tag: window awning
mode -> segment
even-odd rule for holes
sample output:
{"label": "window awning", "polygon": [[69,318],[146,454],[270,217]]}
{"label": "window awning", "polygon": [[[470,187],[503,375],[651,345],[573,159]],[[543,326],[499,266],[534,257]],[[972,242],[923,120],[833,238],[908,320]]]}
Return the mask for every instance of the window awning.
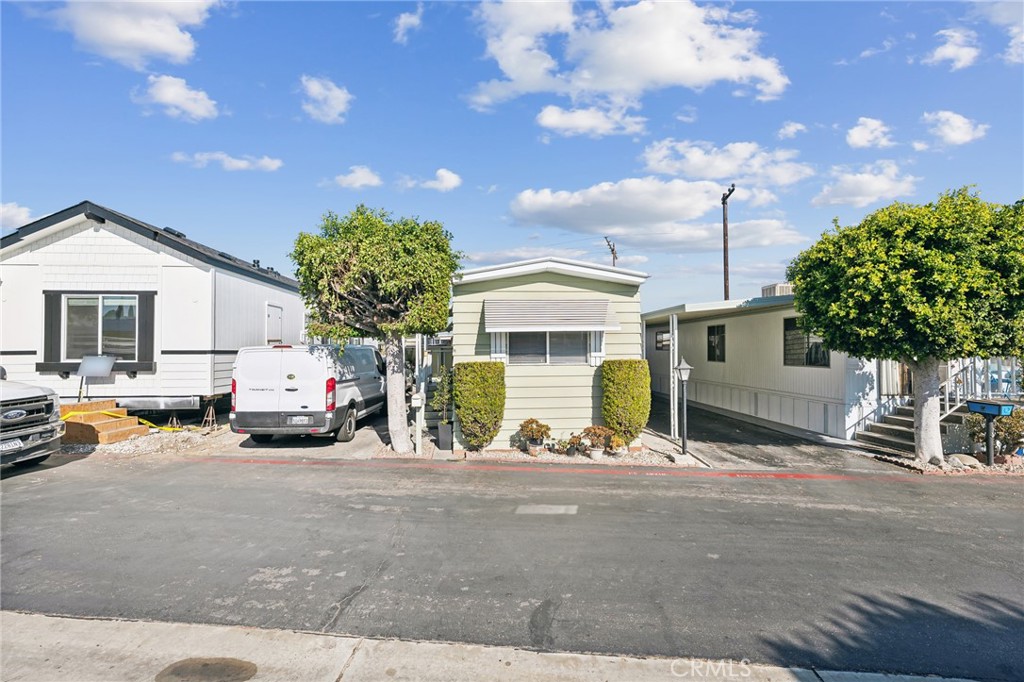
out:
{"label": "window awning", "polygon": [[484,300],[485,331],[489,333],[551,331],[613,331],[621,328],[607,299],[578,300]]}

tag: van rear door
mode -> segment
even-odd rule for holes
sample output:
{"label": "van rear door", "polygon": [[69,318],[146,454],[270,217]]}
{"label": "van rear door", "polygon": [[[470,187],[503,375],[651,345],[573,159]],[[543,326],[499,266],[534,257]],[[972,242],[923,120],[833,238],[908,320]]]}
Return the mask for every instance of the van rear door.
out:
{"label": "van rear door", "polygon": [[278,409],[284,414],[298,414],[312,412],[324,412],[326,405],[326,380],[334,375],[333,349],[324,346],[284,349],[278,377],[282,386]]}
{"label": "van rear door", "polygon": [[281,365],[282,351],[269,348],[248,348],[239,356],[234,369],[234,377],[236,384],[236,412],[277,412],[279,408]]}

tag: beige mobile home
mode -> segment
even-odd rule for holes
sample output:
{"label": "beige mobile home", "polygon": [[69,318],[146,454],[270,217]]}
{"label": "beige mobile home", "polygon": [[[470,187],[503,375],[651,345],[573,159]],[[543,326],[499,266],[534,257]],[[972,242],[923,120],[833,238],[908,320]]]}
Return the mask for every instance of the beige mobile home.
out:
{"label": "beige mobile home", "polygon": [[[600,366],[605,359],[633,359],[642,357],[639,286],[648,278],[645,273],[560,258],[542,258],[464,271],[453,287],[453,321],[452,344],[453,363],[494,360],[506,364],[506,407],[502,429],[491,445],[491,449],[510,449],[520,422],[532,416],[551,426],[553,438],[563,438],[601,420]],[[465,448],[458,441],[455,448]]]}

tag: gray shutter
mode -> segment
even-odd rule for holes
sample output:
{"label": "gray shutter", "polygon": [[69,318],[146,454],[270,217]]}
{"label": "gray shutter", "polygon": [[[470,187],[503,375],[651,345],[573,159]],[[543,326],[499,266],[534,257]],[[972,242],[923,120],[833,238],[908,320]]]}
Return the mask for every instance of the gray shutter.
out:
{"label": "gray shutter", "polygon": [[154,362],[155,320],[155,292],[140,292],[138,296],[139,300],[139,332],[137,362]]}
{"label": "gray shutter", "polygon": [[58,292],[44,292],[44,329],[43,352],[43,362],[50,363],[56,363],[61,361],[61,344],[62,294]]}

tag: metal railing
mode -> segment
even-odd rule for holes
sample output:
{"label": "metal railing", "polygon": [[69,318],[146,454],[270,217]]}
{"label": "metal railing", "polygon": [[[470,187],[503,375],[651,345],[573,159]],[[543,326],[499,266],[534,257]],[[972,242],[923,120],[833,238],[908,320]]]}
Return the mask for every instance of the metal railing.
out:
{"label": "metal railing", "polygon": [[970,399],[987,399],[1020,400],[1024,399],[1024,366],[1018,357],[1004,357],[986,359],[974,358],[951,362],[949,366],[958,368],[940,385],[941,395],[940,419],[955,411]]}

